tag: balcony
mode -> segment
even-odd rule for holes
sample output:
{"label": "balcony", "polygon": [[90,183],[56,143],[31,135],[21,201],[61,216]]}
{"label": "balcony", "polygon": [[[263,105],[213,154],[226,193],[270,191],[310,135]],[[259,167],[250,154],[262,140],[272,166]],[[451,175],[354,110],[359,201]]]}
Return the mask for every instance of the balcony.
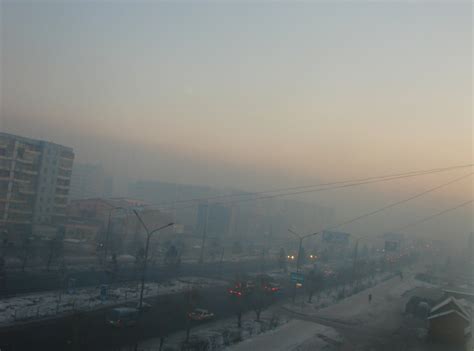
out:
{"label": "balcony", "polygon": [[32,164],[36,163],[36,159],[32,158],[16,158],[15,160],[20,163],[27,164]]}
{"label": "balcony", "polygon": [[9,213],[13,213],[26,214],[31,214],[34,212],[30,209],[26,209],[14,208],[10,207],[8,210]]}
{"label": "balcony", "polygon": [[64,150],[62,151],[61,152],[60,157],[64,159],[73,160],[74,158],[74,153],[72,151]]}
{"label": "balcony", "polygon": [[39,155],[41,152],[41,150],[33,148],[26,148],[24,152],[27,153],[29,153],[35,155]]}
{"label": "balcony", "polygon": [[36,194],[36,189],[32,188],[25,187],[21,187],[17,190],[19,194],[28,195],[32,195]]}
{"label": "balcony", "polygon": [[5,202],[23,204],[28,202],[27,200],[14,198],[7,199],[6,197],[0,197],[0,203],[5,203]]}
{"label": "balcony", "polygon": [[26,174],[35,176],[38,175],[38,171],[36,170],[22,170],[21,172],[25,173]]}
{"label": "balcony", "polygon": [[27,224],[31,223],[31,218],[26,218],[22,219],[20,218],[9,218],[6,220],[0,220],[0,223],[4,223],[19,224]]}
{"label": "balcony", "polygon": [[68,190],[70,187],[70,185],[64,185],[56,184],[56,192],[59,188],[59,190]]}
{"label": "balcony", "polygon": [[15,178],[12,179],[14,182],[22,184],[30,184],[31,182],[31,180],[21,179],[19,179],[15,177]]}
{"label": "balcony", "polygon": [[60,163],[58,168],[61,170],[73,171],[72,170],[73,165],[72,163],[68,164],[64,164]]}
{"label": "balcony", "polygon": [[69,180],[71,177],[66,175],[62,175],[58,174],[57,177],[59,179],[65,180]]}

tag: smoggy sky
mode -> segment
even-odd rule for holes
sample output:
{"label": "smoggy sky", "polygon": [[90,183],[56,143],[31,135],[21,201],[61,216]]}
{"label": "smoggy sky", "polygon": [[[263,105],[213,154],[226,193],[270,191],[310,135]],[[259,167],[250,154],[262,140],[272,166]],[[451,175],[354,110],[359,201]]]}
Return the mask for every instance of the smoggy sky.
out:
{"label": "smoggy sky", "polygon": [[[5,131],[50,140],[75,147],[78,162],[101,162],[111,171],[117,171],[130,177],[257,189],[313,183],[320,180],[343,179],[467,163],[472,162],[472,9],[470,3],[376,3],[362,2],[308,3],[230,2],[225,4],[194,2],[54,2],[3,1],[2,6],[1,46],[2,99],[0,128]],[[371,190],[388,198],[419,190],[462,174],[458,173],[423,180],[379,186]],[[444,191],[444,198],[462,200],[471,197],[472,182]]]}

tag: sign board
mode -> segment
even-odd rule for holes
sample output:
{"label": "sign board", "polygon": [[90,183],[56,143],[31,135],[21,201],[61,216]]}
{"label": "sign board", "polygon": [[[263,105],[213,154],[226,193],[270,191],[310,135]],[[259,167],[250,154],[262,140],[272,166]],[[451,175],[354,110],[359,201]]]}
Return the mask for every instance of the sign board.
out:
{"label": "sign board", "polygon": [[301,273],[293,272],[292,271],[290,276],[292,281],[298,283],[303,283],[304,281],[304,275]]}

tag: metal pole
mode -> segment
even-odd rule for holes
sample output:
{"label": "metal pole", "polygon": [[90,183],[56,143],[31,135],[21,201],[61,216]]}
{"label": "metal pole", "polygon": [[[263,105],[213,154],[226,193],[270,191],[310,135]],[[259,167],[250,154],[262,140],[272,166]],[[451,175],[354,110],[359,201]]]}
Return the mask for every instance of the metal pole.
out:
{"label": "metal pole", "polygon": [[358,249],[359,239],[357,239],[355,244],[353,262],[352,279],[352,286],[354,286],[354,283],[356,279],[356,267],[357,263]]}
{"label": "metal pole", "polygon": [[116,208],[113,208],[109,210],[107,227],[106,236],[104,246],[104,263],[108,262],[107,261],[108,247],[110,230],[111,218],[112,211]]}
{"label": "metal pole", "polygon": [[209,211],[209,204],[206,204],[206,217],[203,230],[203,234],[202,239],[200,256],[199,261],[199,263],[203,263],[204,261],[204,249],[206,240],[208,223]]}
{"label": "metal pole", "polygon": [[[297,258],[296,267],[296,271],[297,275],[298,275],[300,267],[300,260],[302,245],[303,237],[299,237],[299,246]],[[294,282],[293,289],[293,293],[292,300],[294,304],[296,297],[296,286],[297,282]]]}
{"label": "metal pole", "polygon": [[151,233],[147,231],[147,238],[146,243],[144,260],[142,272],[141,281],[140,297],[139,302],[139,310],[141,314],[142,309],[145,280],[146,271],[148,255],[149,245],[150,240],[151,236]]}
{"label": "metal pole", "polygon": [[219,268],[219,278],[222,278],[222,267],[224,255],[225,249],[223,246],[220,259]]}
{"label": "metal pole", "polygon": [[146,231],[147,233],[147,237],[145,249],[144,261],[142,270],[141,285],[139,303],[139,312],[141,313],[143,302],[143,295],[144,291],[145,279],[147,264],[149,245],[152,234],[170,226],[174,224],[173,222],[172,222],[168,224],[150,231],[136,210],[133,210],[133,211]]}
{"label": "metal pole", "polygon": [[302,245],[303,239],[301,236],[299,239],[299,246],[297,260],[296,272],[299,273],[300,265],[301,261],[301,257]]}

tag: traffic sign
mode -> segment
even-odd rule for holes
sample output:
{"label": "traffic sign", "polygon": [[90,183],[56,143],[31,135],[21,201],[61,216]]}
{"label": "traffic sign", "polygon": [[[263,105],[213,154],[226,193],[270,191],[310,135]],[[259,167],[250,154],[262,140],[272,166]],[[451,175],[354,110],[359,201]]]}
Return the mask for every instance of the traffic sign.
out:
{"label": "traffic sign", "polygon": [[302,273],[292,272],[291,272],[290,276],[292,281],[295,282],[299,283],[303,283],[304,281],[304,275]]}

